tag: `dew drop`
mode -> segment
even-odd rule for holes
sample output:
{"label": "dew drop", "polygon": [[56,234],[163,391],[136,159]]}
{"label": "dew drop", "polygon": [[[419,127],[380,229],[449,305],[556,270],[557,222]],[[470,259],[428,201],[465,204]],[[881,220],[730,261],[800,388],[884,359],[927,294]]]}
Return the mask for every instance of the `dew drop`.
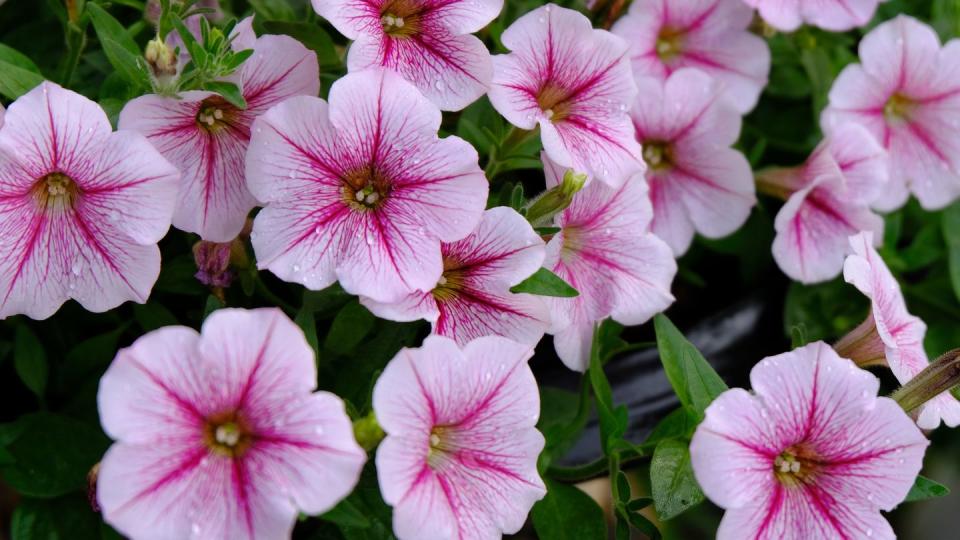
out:
{"label": "dew drop", "polygon": [[443,83],[442,81],[438,79],[435,83],[435,87],[439,90],[442,90],[443,88]]}
{"label": "dew drop", "polygon": [[81,272],[82,267],[82,263],[78,261],[77,261],[72,264],[71,269],[71,273],[75,276],[79,276]]}
{"label": "dew drop", "polygon": [[298,264],[294,264],[292,267],[293,272],[299,272],[301,269],[300,265]]}
{"label": "dew drop", "polygon": [[317,435],[321,435],[324,433],[324,429],[322,426],[318,426],[314,429],[314,433]]}

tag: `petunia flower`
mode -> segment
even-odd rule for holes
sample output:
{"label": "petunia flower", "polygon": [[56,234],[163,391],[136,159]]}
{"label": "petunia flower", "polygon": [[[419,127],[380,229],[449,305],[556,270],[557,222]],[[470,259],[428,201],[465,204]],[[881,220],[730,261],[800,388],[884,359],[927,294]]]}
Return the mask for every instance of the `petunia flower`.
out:
{"label": "petunia flower", "polygon": [[804,23],[830,31],[841,32],[866,25],[873,17],[880,0],[742,0],[749,6],[756,8],[763,19],[774,28],[786,32],[792,32]]}
{"label": "petunia flower", "polygon": [[542,337],[548,326],[549,314],[542,299],[533,295],[512,293],[508,290],[533,274],[543,263],[545,252],[544,242],[522,215],[507,207],[496,207],[485,212],[477,229],[464,239],[450,243],[442,243],[443,273],[434,288],[428,292],[416,291],[397,302],[383,303],[361,297],[361,302],[379,317],[397,321],[429,320],[433,326],[433,333],[449,337],[461,345],[479,337],[493,335],[506,337],[521,343],[536,344]]}
{"label": "petunia flower", "polygon": [[254,310],[224,309],[214,312],[205,320],[200,334],[188,327],[170,326],[149,333],[121,351],[100,381],[98,400],[101,422],[106,433],[116,440],[101,462],[97,483],[97,498],[105,520],[120,532],[135,539],[204,538],[214,540],[288,538],[299,513],[319,514],[329,509],[353,490],[367,456],[357,444],[342,400],[327,392],[314,392],[317,376],[313,352],[300,329],[276,308]]}
{"label": "petunia flower", "polygon": [[612,32],[626,40],[630,46],[630,60],[636,77],[651,77],[664,81],[679,69],[690,67],[699,69],[718,80],[725,95],[740,114],[753,109],[762,90],[767,85],[771,61],[770,49],[763,39],[747,30],[753,19],[753,11],[739,0],[639,0],[632,3],[627,14],[614,25]]}
{"label": "petunia flower", "polygon": [[[653,212],[642,175],[637,174],[617,189],[598,182],[592,182],[575,196],[570,206],[556,217],[556,225],[561,229],[548,242],[544,266],[565,280],[580,293],[574,298],[546,298],[551,316],[550,334],[554,335],[554,345],[558,355],[568,368],[583,372],[588,367],[594,324],[608,317],[627,325],[640,325],[668,307],[674,300],[669,288],[678,268],[669,246],[649,231]],[[548,188],[558,184],[564,173],[563,169],[545,157],[544,166]]]}
{"label": "petunia flower", "polygon": [[488,184],[478,164],[478,154],[468,143],[455,136],[438,139],[441,111],[417,92],[411,84],[387,69],[351,73],[335,82],[330,91],[329,103],[319,98],[300,97],[283,102],[257,120],[247,159],[247,182],[254,195],[267,205],[255,218],[252,240],[259,267],[268,269],[281,278],[319,291],[338,279],[345,290],[381,302],[395,302],[417,291],[432,291],[443,274],[440,242],[454,242],[467,236],[479,223],[487,200]]}
{"label": "petunia flower", "polygon": [[695,231],[707,237],[718,238],[734,232],[746,221],[755,202],[754,183],[750,165],[743,155],[730,147],[739,136],[741,117],[723,98],[718,84],[707,74],[691,67],[675,71],[665,82],[649,78],[638,80],[640,93],[630,112],[647,164],[646,179],[649,185],[654,215],[651,231],[669,244],[676,256],[682,255],[689,247]]}
{"label": "petunia flower", "polygon": [[67,299],[76,299],[87,311],[104,312],[128,300],[145,302],[160,272],[160,252],[156,244],[168,232],[177,191],[178,173],[141,135],[131,132],[114,132],[106,115],[96,102],[46,81],[15,101],[6,113],[0,136],[0,318],[22,313],[39,320],[51,316]]}
{"label": "petunia flower", "polygon": [[159,151],[180,169],[183,175],[173,225],[183,230],[198,233],[205,241],[228,242],[239,234],[250,211],[257,203],[245,184],[244,159],[250,139],[251,123],[271,106],[289,97],[303,95],[316,96],[320,90],[316,55],[297,41],[287,36],[267,35],[254,39],[249,18],[238,26],[232,46],[238,50],[252,48],[254,53],[231,78],[240,86],[247,108],[242,110],[235,107],[218,94],[205,91],[186,91],[175,97],[148,95],[131,100],[120,113],[119,127],[143,133]]}
{"label": "petunia flower", "polygon": [[354,41],[349,50],[347,61],[350,72],[379,66],[393,70],[415,85],[421,93],[443,110],[459,111],[488,92],[492,74],[492,65],[489,52],[481,40],[471,34],[480,30],[498,16],[503,6],[502,0],[312,0],[314,10],[331,23],[341,34]]}
{"label": "petunia flower", "polygon": [[[861,365],[888,365],[900,384],[905,384],[930,364],[923,345],[926,329],[925,323],[908,312],[899,284],[874,248],[871,233],[862,233],[849,238],[852,251],[844,263],[844,278],[871,300],[871,310],[864,322],[837,343],[835,347],[839,353]],[[916,423],[923,429],[935,429],[942,421],[950,427],[960,426],[960,403],[948,390],[921,406]]]}
{"label": "petunia flower", "polygon": [[849,251],[848,237],[861,231],[870,231],[876,234],[877,243],[882,239],[884,220],[869,208],[888,187],[889,169],[886,153],[863,127],[853,124],[835,130],[822,141],[803,165],[792,168],[772,169],[758,173],[757,180],[761,190],[787,200],[775,219],[776,236],[773,245],[773,256],[785,275],[803,283],[814,283],[829,280],[840,274],[845,256]]}
{"label": "petunia flower", "polygon": [[543,146],[550,158],[562,167],[570,168],[616,187],[644,168],[640,146],[636,141],[627,111],[638,93],[630,68],[626,42],[606,31],[593,29],[588,19],[576,11],[548,4],[522,16],[503,32],[501,39],[504,46],[511,50],[511,54],[494,56],[494,76],[489,98],[494,106],[513,126],[529,131],[539,126]]}
{"label": "petunia flower", "polygon": [[924,208],[931,210],[943,208],[960,196],[960,40],[951,40],[942,49],[934,29],[910,17],[901,15],[876,27],[860,41],[859,49],[861,64],[848,65],[835,81],[829,93],[829,105],[822,115],[821,124],[827,134],[853,122],[865,126],[889,153],[891,161],[891,184],[874,206],[883,211],[893,210],[903,205],[912,192]]}
{"label": "petunia flower", "polygon": [[890,511],[905,498],[920,470],[928,441],[894,400],[876,395],[880,385],[876,377],[842,358],[821,341],[763,360],[752,369],[750,377],[753,393],[734,388],[721,394],[706,410],[706,417],[696,430],[689,449],[694,474],[707,497],[726,511],[717,533],[717,539],[802,540],[817,538],[855,538],[894,539],[894,532],[879,510]]}
{"label": "petunia flower", "polygon": [[484,337],[470,342],[461,349],[448,337],[428,336],[420,349],[402,349],[387,366],[374,387],[373,407],[386,436],[377,450],[376,461],[380,488],[385,501],[393,507],[393,529],[399,540],[427,538],[446,539],[485,539],[518,532],[534,503],[545,495],[545,487],[537,471],[537,458],[544,446],[544,437],[535,429],[540,407],[536,382],[527,363],[533,348],[499,337]]}

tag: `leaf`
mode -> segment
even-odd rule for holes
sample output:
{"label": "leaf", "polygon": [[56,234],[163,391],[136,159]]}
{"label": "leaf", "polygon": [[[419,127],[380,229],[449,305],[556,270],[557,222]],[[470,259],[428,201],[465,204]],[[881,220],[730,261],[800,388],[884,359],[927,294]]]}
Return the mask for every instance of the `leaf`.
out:
{"label": "leaf", "polygon": [[40,341],[25,325],[16,327],[14,347],[14,360],[16,372],[27,388],[40,398],[44,395],[47,386],[48,368],[46,353]]}
{"label": "leaf", "polygon": [[362,510],[349,498],[343,500],[332,509],[320,516],[323,519],[337,524],[342,526],[360,528],[365,529],[371,527],[371,523]]}
{"label": "leaf", "polygon": [[294,321],[304,332],[307,342],[313,350],[315,355],[319,355],[319,343],[317,333],[317,327],[315,317],[313,311],[302,307],[295,317]]}
{"label": "leaf", "polygon": [[99,40],[109,39],[134,56],[139,56],[141,52],[133,37],[129,34],[124,26],[100,6],[92,2],[87,2],[86,8]]}
{"label": "leaf", "polygon": [[149,87],[149,77],[145,61],[139,56],[131,54],[110,38],[101,38],[101,44],[106,55],[111,64],[123,78],[133,85],[138,88],[145,87]]}
{"label": "leaf", "polygon": [[558,456],[563,455],[576,440],[586,424],[590,410],[589,387],[585,385],[579,394],[565,390],[540,385],[540,397],[541,409],[537,428],[545,437],[545,453]]}
{"label": "leaf", "polygon": [[208,81],[203,84],[202,89],[209,91],[214,92],[220,95],[231,104],[241,110],[247,108],[247,104],[239,87],[234,83],[226,81]]}
{"label": "leaf", "polygon": [[218,298],[211,294],[208,295],[206,300],[203,315],[204,320],[212,313],[217,310],[225,307],[224,303]]}
{"label": "leaf", "polygon": [[14,100],[25,94],[44,81],[42,76],[34,72],[4,60],[0,60],[0,94],[11,100]]}
{"label": "leaf", "polygon": [[41,71],[37,66],[30,58],[11,47],[0,43],[0,60],[34,73],[42,75]]}
{"label": "leaf", "polygon": [[322,70],[331,70],[341,67],[342,60],[337,52],[334,42],[326,31],[318,25],[305,22],[273,21],[265,21],[263,25],[265,30],[273,34],[283,34],[292,37],[317,54],[318,60]]}
{"label": "leaf", "polygon": [[133,308],[135,319],[145,333],[165,326],[178,325],[178,320],[167,308],[155,301],[151,301],[146,304],[135,304]]}
{"label": "leaf", "polygon": [[607,529],[603,511],[592,498],[578,488],[561,483],[547,480],[547,495],[533,506],[531,515],[535,530],[541,540],[566,540],[599,539],[607,538]]}
{"label": "leaf", "polygon": [[568,298],[578,296],[579,292],[558,276],[551,271],[545,268],[540,268],[533,275],[511,288],[510,291],[514,293],[527,293],[541,296],[562,297]]}
{"label": "leaf", "polygon": [[663,520],[669,520],[703,501],[704,496],[693,474],[688,446],[685,441],[674,439],[668,439],[660,442],[655,449],[650,467],[651,475],[651,489],[657,515]]}
{"label": "leaf", "polygon": [[658,347],[666,375],[683,405],[688,406],[700,417],[711,401],[728,388],[723,381],[701,354],[679,331],[666,316],[659,314],[654,318]]}
{"label": "leaf", "polygon": [[61,385],[69,389],[81,384],[84,378],[92,374],[100,376],[115,357],[118,347],[119,338],[126,330],[130,326],[130,322],[124,322],[112,331],[84,340],[71,349],[67,355],[62,366]]}
{"label": "leaf", "polygon": [[273,20],[283,20],[288,21],[296,18],[295,12],[286,0],[249,0],[250,5],[255,11],[266,19]]}
{"label": "leaf", "polygon": [[948,264],[950,279],[955,296],[960,300],[960,202],[956,202],[950,206],[943,212],[941,220],[941,226],[942,232],[948,251]]}
{"label": "leaf", "polygon": [[332,322],[324,343],[324,347],[339,354],[348,354],[356,348],[373,329],[376,319],[369,311],[356,300],[354,300],[343,307]]}
{"label": "leaf", "polygon": [[913,502],[942,497],[950,494],[950,489],[943,485],[935,481],[920,475],[919,474],[903,502]]}
{"label": "leaf", "polygon": [[6,450],[16,459],[14,464],[0,467],[0,474],[10,486],[23,495],[42,498],[57,497],[73,491],[85,488],[87,475],[90,469],[101,458],[110,441],[94,426],[69,417],[50,413],[42,412],[21,416],[12,428],[18,431],[12,441],[6,445]]}
{"label": "leaf", "polygon": [[680,407],[669,414],[658,423],[644,442],[642,446],[645,448],[654,448],[663,440],[674,438],[682,439],[689,438],[696,428],[700,420],[697,414],[687,407]]}
{"label": "leaf", "polygon": [[625,431],[628,423],[627,410],[625,406],[614,408],[613,404],[611,387],[603,369],[600,357],[599,330],[595,328],[593,336],[588,374],[596,399],[601,439],[601,445],[604,455],[610,455]]}
{"label": "leaf", "polygon": [[10,526],[12,540],[100,540],[100,519],[92,510],[85,494],[76,493],[53,499],[43,499],[25,498],[19,502],[13,514]]}

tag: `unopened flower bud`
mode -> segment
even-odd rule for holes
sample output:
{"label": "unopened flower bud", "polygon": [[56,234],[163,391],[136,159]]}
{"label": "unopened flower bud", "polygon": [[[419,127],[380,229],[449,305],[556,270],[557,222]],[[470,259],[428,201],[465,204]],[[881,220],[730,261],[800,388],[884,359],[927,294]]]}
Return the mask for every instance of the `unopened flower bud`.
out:
{"label": "unopened flower bud", "polygon": [[158,87],[163,88],[169,86],[177,76],[178,60],[175,50],[170,47],[161,39],[158,37],[148,42],[144,55],[149,67]]}
{"label": "unopened flower bud", "polygon": [[960,349],[956,349],[943,354],[890,396],[908,413],[917,409],[925,403],[960,384]]}
{"label": "unopened flower bud", "polygon": [[355,438],[360,446],[365,450],[369,451],[377,447],[385,435],[377,420],[374,411],[368,415],[353,422],[353,426]]}
{"label": "unopened flower bud", "polygon": [[587,181],[587,175],[575,173],[571,168],[565,172],[562,182],[558,185],[542,194],[528,205],[526,216],[529,222],[536,226],[544,224],[553,216],[567,208],[571,203],[575,194],[581,190]]}
{"label": "unopened flower bud", "polygon": [[89,471],[87,475],[87,493],[89,504],[94,512],[100,512],[100,507],[97,498],[97,484],[100,465],[98,461]]}
{"label": "unopened flower bud", "polygon": [[201,241],[194,245],[193,251],[198,270],[195,276],[201,283],[210,287],[219,288],[228,288],[237,275],[230,267],[233,242],[220,243]]}

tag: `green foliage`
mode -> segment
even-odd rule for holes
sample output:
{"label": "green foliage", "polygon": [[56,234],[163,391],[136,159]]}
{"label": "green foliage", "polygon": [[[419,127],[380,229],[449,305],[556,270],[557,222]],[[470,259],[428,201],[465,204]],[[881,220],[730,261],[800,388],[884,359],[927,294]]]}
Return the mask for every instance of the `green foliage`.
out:
{"label": "green foliage", "polygon": [[47,384],[48,367],[46,355],[42,345],[34,334],[25,326],[20,325],[16,329],[14,348],[15,367],[17,373],[24,384],[28,388],[42,400]]}
{"label": "green foliage", "polygon": [[711,401],[722,392],[727,389],[726,385],[698,351],[663,314],[655,316],[654,322],[657,333],[657,343],[665,373],[683,405],[688,407],[700,417]]}
{"label": "green foliage", "polygon": [[541,540],[571,540],[607,538],[606,520],[601,509],[593,499],[576,487],[547,480],[547,496],[535,504],[531,514],[534,526]]}
{"label": "green foliage", "polygon": [[942,497],[950,494],[950,489],[939,483],[923,476],[918,475],[914,484],[904,500],[904,502],[913,502]]}
{"label": "green foliage", "polygon": [[669,520],[703,501],[704,496],[693,474],[688,446],[688,442],[675,439],[664,439],[657,444],[651,463],[651,484],[654,503],[659,517],[664,520]]}
{"label": "green foliage", "polygon": [[562,297],[568,298],[578,296],[579,292],[558,276],[551,271],[545,268],[539,268],[535,273],[520,283],[510,289],[511,292],[518,293],[526,293],[543,296]]}

